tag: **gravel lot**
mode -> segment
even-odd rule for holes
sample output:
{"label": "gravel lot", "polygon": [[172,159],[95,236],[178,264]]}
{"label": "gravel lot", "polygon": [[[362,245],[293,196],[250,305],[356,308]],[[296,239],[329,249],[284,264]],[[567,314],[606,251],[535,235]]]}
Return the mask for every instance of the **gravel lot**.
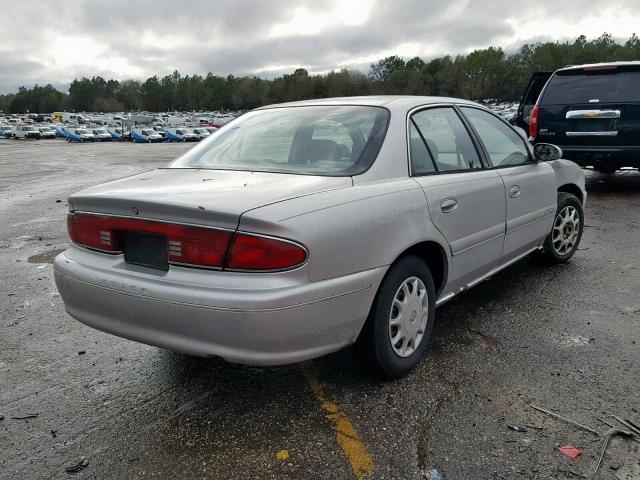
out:
{"label": "gravel lot", "polygon": [[[336,440],[335,423],[308,384],[309,378],[319,381],[325,398],[337,406],[354,427],[373,462],[373,479],[419,479],[435,468],[447,479],[522,479],[589,478],[602,449],[602,437],[539,413],[531,405],[547,408],[604,433],[609,428],[597,418],[612,422],[611,413],[640,422],[640,173],[628,171],[610,176],[588,173],[587,220],[581,247],[570,264],[547,267],[529,257],[439,309],[431,350],[414,374],[396,382],[383,382],[372,376],[346,351],[301,365],[273,368],[235,366],[216,360],[190,358],[114,337],[81,325],[66,314],[53,281],[51,261],[67,244],[65,217],[67,196],[83,187],[154,168],[184,152],[188,145],[72,144],[55,140],[34,142],[0,140],[0,283],[0,479],[80,478],[335,479],[355,478],[349,460]],[[612,442],[598,478],[614,479],[640,464],[640,443],[618,438]],[[584,453],[573,461],[556,449],[570,443]],[[73,476],[64,469],[80,462],[83,456],[89,464]]]}

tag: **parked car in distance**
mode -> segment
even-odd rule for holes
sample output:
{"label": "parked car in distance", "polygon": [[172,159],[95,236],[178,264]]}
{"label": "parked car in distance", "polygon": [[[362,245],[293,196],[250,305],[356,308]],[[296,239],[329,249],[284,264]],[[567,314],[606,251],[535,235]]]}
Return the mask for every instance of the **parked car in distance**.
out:
{"label": "parked car in distance", "polygon": [[177,128],[175,129],[169,129],[165,130],[166,138],[168,142],[180,142],[191,141],[196,142],[200,139],[190,130],[186,128]]}
{"label": "parked car in distance", "polygon": [[153,127],[154,132],[159,135],[162,137],[163,141],[167,139],[166,135],[165,128],[160,126],[157,126]]}
{"label": "parked car in distance", "polygon": [[532,142],[553,142],[562,148],[565,157],[584,167],[590,166],[603,173],[612,173],[623,167],[640,168],[640,61],[572,66],[558,70],[551,75],[541,93],[532,111],[529,129]]}
{"label": "parked car in distance", "polygon": [[42,139],[55,139],[56,137],[55,129],[54,129],[50,127],[37,127],[38,132],[39,131],[41,140]]}
{"label": "parked car in distance", "polygon": [[108,133],[112,136],[112,140],[122,140],[123,138],[122,133],[122,129],[120,128],[116,128],[110,127],[112,128],[107,128]]}
{"label": "parked car in distance", "polygon": [[131,133],[133,141],[139,143],[157,143],[161,142],[165,139],[160,135],[153,129],[150,128],[146,129],[134,129]]}
{"label": "parked car in distance", "polygon": [[436,307],[535,251],[552,263],[567,262],[577,249],[584,224],[583,206],[586,196],[582,169],[562,158],[558,147],[541,143],[533,147],[509,124],[477,103],[442,97],[373,96],[305,101],[261,108],[240,116],[163,168],[89,188],[70,196],[67,224],[72,245],[54,260],[55,281],[69,314],[85,324],[116,335],[192,355],[221,357],[231,362],[259,365],[285,364],[317,357],[354,344],[384,376],[399,377],[414,368],[428,345]]}
{"label": "parked car in distance", "polygon": [[65,129],[62,125],[54,122],[54,124],[50,127],[54,133],[56,138],[66,138],[66,134]]}
{"label": "parked car in distance", "polygon": [[175,130],[176,134],[182,136],[183,139],[184,137],[184,141],[190,142],[191,141],[196,142],[200,140],[199,136],[194,133],[192,129],[186,128],[178,128],[176,129]]}
{"label": "parked car in distance", "polygon": [[77,142],[81,143],[86,142],[94,142],[98,140],[95,135],[88,130],[83,128],[65,128],[67,141],[72,142]]}
{"label": "parked car in distance", "polygon": [[112,139],[112,135],[108,132],[106,128],[96,128],[91,131],[96,138],[98,142],[111,141]]}
{"label": "parked car in distance", "polygon": [[209,130],[207,128],[201,127],[203,128],[195,128],[194,127],[193,132],[198,138],[200,140],[207,138],[210,134]]}
{"label": "parked car in distance", "polygon": [[13,139],[39,139],[41,135],[39,130],[35,127],[30,125],[18,125],[13,127],[11,135]]}

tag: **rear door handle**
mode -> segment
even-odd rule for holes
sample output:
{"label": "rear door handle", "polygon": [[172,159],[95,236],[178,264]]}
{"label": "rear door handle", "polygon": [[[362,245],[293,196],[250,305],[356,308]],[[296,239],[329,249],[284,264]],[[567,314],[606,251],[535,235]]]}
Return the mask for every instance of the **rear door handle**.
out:
{"label": "rear door handle", "polygon": [[515,198],[519,196],[521,192],[521,190],[519,186],[517,185],[513,185],[509,190],[509,194],[511,198]]}
{"label": "rear door handle", "polygon": [[442,212],[446,213],[450,213],[454,211],[458,208],[458,204],[457,199],[453,198],[447,198],[442,201],[440,205]]}

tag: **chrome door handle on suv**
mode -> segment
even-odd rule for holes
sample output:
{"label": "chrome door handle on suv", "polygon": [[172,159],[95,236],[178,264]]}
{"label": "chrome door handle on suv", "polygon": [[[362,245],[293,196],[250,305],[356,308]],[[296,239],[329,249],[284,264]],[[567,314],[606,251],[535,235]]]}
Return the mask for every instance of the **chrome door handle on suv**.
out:
{"label": "chrome door handle on suv", "polygon": [[509,194],[511,198],[515,198],[519,196],[521,192],[521,190],[519,186],[517,185],[513,185],[509,190]]}

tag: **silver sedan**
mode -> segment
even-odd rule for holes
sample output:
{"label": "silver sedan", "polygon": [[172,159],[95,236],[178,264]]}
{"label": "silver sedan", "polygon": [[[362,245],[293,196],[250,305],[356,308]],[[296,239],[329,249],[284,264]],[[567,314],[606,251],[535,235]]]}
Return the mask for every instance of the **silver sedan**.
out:
{"label": "silver sedan", "polygon": [[436,307],[536,250],[550,262],[565,262],[576,252],[584,224],[583,207],[586,197],[583,172],[552,145],[540,144],[533,149],[520,132],[480,105],[459,99],[426,97],[355,97],[307,101],[259,108],[232,121],[166,167],[86,189],[69,197],[68,231],[73,245],[55,259],[55,280],[69,314],[87,325],[126,338],[197,356],[219,356],[231,362],[264,365],[291,363],[317,357],[356,343],[383,375],[396,378],[414,368],[428,345]]}

